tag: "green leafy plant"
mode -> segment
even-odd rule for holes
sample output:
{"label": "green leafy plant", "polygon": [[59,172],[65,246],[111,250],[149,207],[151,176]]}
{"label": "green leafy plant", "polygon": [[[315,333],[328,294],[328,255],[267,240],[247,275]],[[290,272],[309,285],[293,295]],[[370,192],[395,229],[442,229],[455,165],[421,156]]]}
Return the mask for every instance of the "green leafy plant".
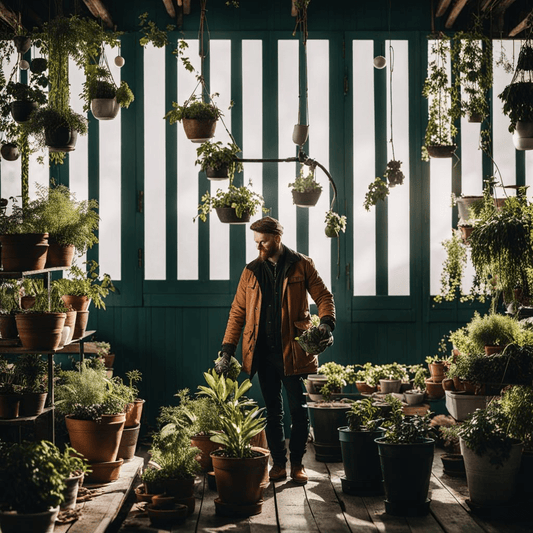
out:
{"label": "green leafy plant", "polygon": [[384,442],[395,444],[409,444],[420,443],[433,436],[433,434],[430,423],[430,412],[422,416],[420,415],[405,416],[401,411],[391,417],[391,421],[390,425],[386,427],[384,438]]}
{"label": "green leafy plant", "polygon": [[221,110],[213,103],[212,99],[219,94],[214,94],[210,97],[212,102],[205,102],[198,99],[200,98],[194,95],[182,105],[175,102],[172,103],[173,108],[165,114],[164,118],[168,120],[171,125],[180,122],[184,119],[207,120],[218,120],[222,115]]}
{"label": "green leafy plant", "polygon": [[524,450],[528,452],[533,452],[533,417],[531,417],[531,407],[533,404],[533,389],[529,386],[513,386],[506,389],[497,401],[502,412],[503,418],[507,420],[508,425],[507,428],[511,436],[524,444]]}
{"label": "green leafy plant", "polygon": [[85,296],[93,300],[95,307],[105,309],[104,298],[108,297],[109,291],[114,292],[115,288],[109,275],[105,273],[100,280],[98,272],[98,264],[93,260],[86,262],[88,269],[85,273],[79,266],[73,265],[69,271],[71,278],[64,278],[52,281],[52,286],[57,288],[60,295],[64,295]]}
{"label": "green leafy plant", "polygon": [[5,394],[12,394],[21,393],[22,387],[18,382],[18,372],[15,365],[13,363],[9,363],[5,357],[0,355],[0,393]]}
{"label": "green leafy plant", "polygon": [[326,225],[325,230],[325,235],[331,238],[338,237],[340,232],[345,232],[347,220],[345,215],[340,215],[332,210],[326,211],[325,221]]}
{"label": "green leafy plant", "polygon": [[478,352],[483,352],[485,346],[493,346],[506,345],[516,340],[519,336],[520,326],[517,320],[510,316],[491,313],[482,316],[476,311],[472,319],[467,325],[467,331],[474,350]]}
{"label": "green leafy plant", "polygon": [[193,219],[200,218],[204,223],[207,219],[207,216],[213,209],[229,207],[234,208],[236,213],[237,217],[242,218],[245,213],[249,213],[252,217],[264,203],[263,197],[250,188],[252,184],[249,182],[249,187],[244,186],[238,187],[234,185],[231,180],[227,190],[218,189],[213,197],[208,190],[202,197],[198,209],[199,214]]}
{"label": "green leafy plant", "polygon": [[383,420],[379,416],[379,409],[375,406],[369,398],[363,398],[365,399],[354,401],[351,405],[350,409],[346,414],[350,431],[375,431]]}
{"label": "green leafy plant", "polygon": [[196,151],[197,155],[196,165],[200,165],[202,171],[206,171],[209,167],[215,170],[220,170],[226,166],[228,170],[228,176],[232,181],[235,172],[243,172],[243,166],[241,162],[236,159],[237,154],[242,150],[234,143],[229,143],[224,148],[221,142],[213,142],[207,141],[199,146]]}
{"label": "green leafy plant", "polygon": [[17,280],[3,280],[0,284],[0,314],[12,314],[20,308],[20,288]]}
{"label": "green leafy plant", "polygon": [[390,192],[389,187],[386,182],[386,181],[378,177],[369,185],[368,190],[365,196],[363,207],[369,212],[371,207],[376,205],[379,200],[384,201]]}
{"label": "green leafy plant", "polygon": [[413,385],[414,389],[421,390],[421,391],[425,390],[426,386],[426,379],[430,377],[430,374],[428,369],[424,367],[420,366],[416,371],[413,380]]}
{"label": "green leafy plant", "polygon": [[111,353],[111,344],[107,342],[101,341],[97,341],[93,344],[95,344],[96,351],[96,355],[99,357],[103,357]]}
{"label": "green leafy plant", "polygon": [[325,401],[330,401],[332,393],[341,391],[342,387],[347,385],[346,378],[346,370],[344,366],[334,362],[330,362],[322,364],[318,369],[318,373],[327,376],[327,382],[321,387],[320,392]]}
{"label": "green leafy plant", "polygon": [[46,392],[47,382],[47,375],[48,367],[46,361],[38,354],[21,354],[18,358],[15,364],[16,370],[17,373],[24,392],[38,393],[42,393]]}
{"label": "green leafy plant", "polygon": [[[234,356],[231,356],[230,361],[230,365],[228,370],[226,373],[226,375],[229,379],[236,380],[241,372],[242,366]],[[215,361],[214,360],[215,366],[220,361],[221,357],[220,354]]]}
{"label": "green leafy plant", "polygon": [[309,329],[305,330],[297,337],[294,338],[305,352],[311,355],[316,355],[321,353],[327,348],[327,344],[323,342],[328,336],[321,332],[319,328],[320,324],[320,318],[316,315],[311,315],[311,324]]}
{"label": "green leafy plant", "polygon": [[292,190],[300,193],[322,191],[322,186],[316,181],[315,176],[314,169],[310,167],[308,174],[304,175],[305,164],[301,164],[300,171],[294,182],[288,184],[288,187],[292,188]]}
{"label": "green leafy plant", "polygon": [[391,159],[387,164],[386,169],[384,173],[384,178],[387,180],[389,188],[393,188],[394,186],[403,184],[405,177],[401,169],[402,162],[397,160]]}

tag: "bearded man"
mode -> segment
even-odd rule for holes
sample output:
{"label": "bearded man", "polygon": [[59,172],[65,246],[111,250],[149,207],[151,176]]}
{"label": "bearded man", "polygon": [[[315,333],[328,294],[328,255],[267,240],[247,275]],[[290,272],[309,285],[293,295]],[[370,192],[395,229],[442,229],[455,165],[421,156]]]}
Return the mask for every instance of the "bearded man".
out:
{"label": "bearded man", "polygon": [[320,277],[311,259],[282,245],[283,226],[276,219],[267,216],[250,225],[260,256],[244,268],[231,308],[221,350],[221,357],[215,367],[219,374],[228,371],[230,361],[243,332],[242,355],[242,370],[252,376],[257,373],[266,408],[266,433],[273,463],[269,476],[271,480],[278,481],[287,478],[286,464],[287,460],[283,416],[282,386],[286,390],[291,419],[291,431],[289,446],[292,480],[303,485],[309,480],[302,462],[306,450],[309,430],[309,422],[304,393],[303,380],[311,373],[316,373],[318,366],[317,357],[306,353],[294,339],[311,325],[307,292],[317,305],[323,342],[328,345],[333,343],[332,332],[335,326],[335,308],[333,296]]}

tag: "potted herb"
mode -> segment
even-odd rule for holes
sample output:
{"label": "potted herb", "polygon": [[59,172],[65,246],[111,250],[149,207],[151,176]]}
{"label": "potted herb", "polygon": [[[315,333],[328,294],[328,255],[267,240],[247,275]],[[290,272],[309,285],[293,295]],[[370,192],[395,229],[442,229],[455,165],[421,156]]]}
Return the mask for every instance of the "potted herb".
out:
{"label": "potted herb", "polygon": [[244,395],[252,385],[248,378],[240,384],[213,371],[203,374],[208,386],[199,386],[201,393],[216,402],[220,410],[220,421],[223,432],[212,435],[211,440],[225,447],[211,453],[220,503],[215,500],[215,505],[231,505],[245,515],[261,513],[263,484],[267,478],[268,461],[270,454],[267,449],[251,447],[251,440],[264,429],[266,421],[262,415],[262,411],[254,401],[247,399]]}
{"label": "potted herb", "polygon": [[15,339],[19,336],[16,327],[15,313],[20,308],[20,290],[16,280],[5,280],[0,283],[0,335],[2,339]]}
{"label": "potted herb", "polygon": [[18,378],[15,366],[13,363],[9,363],[5,357],[0,356],[0,419],[10,419],[17,418],[19,414],[21,396],[20,392],[22,387],[18,384]]}
{"label": "potted herb", "polygon": [[355,374],[355,383],[359,392],[369,394],[376,392],[380,377],[378,367],[370,362],[367,362],[362,365],[357,365],[358,369]]}
{"label": "potted herb", "polygon": [[43,412],[47,396],[47,363],[40,354],[22,354],[17,359],[15,365],[22,388],[22,396],[20,406],[20,416],[38,416]]}
{"label": "potted herb", "polygon": [[322,187],[315,179],[315,167],[310,167],[308,174],[304,177],[304,164],[301,164],[299,177],[298,175],[294,182],[287,185],[292,188],[293,203],[300,207],[310,207],[316,205],[320,197],[322,191]]}
{"label": "potted herb", "polygon": [[429,413],[423,416],[417,415],[407,416],[398,409],[391,417],[391,423],[386,429],[384,436],[376,439],[383,477],[385,496],[385,509],[388,514],[406,516],[424,515],[428,513],[430,500],[427,498],[434,452],[435,440],[431,438],[430,417]]}
{"label": "potted herb", "polygon": [[521,150],[533,148],[533,45],[527,39],[522,46],[520,52],[517,62],[516,70],[511,82],[503,91],[499,96],[503,103],[503,112],[510,118],[509,132],[514,133],[513,140],[517,149]]}
{"label": "potted herb", "polygon": [[251,189],[251,182],[249,183],[250,187],[243,186],[237,188],[230,180],[230,184],[227,190],[218,189],[213,197],[208,191],[202,196],[201,203],[198,207],[199,214],[196,216],[205,222],[209,213],[215,209],[221,222],[232,224],[240,224],[249,222],[251,216],[255,215],[259,208],[264,205],[264,200],[262,196]]}
{"label": "potted herb", "polygon": [[58,513],[60,504],[64,501],[65,479],[72,466],[72,460],[68,453],[61,453],[55,445],[46,441],[34,442],[25,442],[18,444],[1,444],[0,449],[0,476],[4,481],[0,487],[0,500],[2,504],[2,512],[0,512],[0,525],[4,533],[27,531],[34,533],[45,533],[53,530],[55,520]]}
{"label": "potted herb", "polygon": [[379,380],[381,392],[385,394],[394,393],[399,393],[400,391],[402,382],[409,381],[409,377],[405,366],[395,362],[389,364],[381,365],[380,370],[381,375]]}
{"label": "potted herb", "polygon": [[483,349],[488,356],[492,353],[501,352],[506,345],[516,340],[519,336],[520,326],[517,320],[511,316],[491,313],[482,316],[476,311],[472,319],[467,325],[467,331],[474,350],[481,353]]}
{"label": "potted herb", "polygon": [[213,102],[212,98],[219,95],[213,94],[208,102],[203,101],[193,94],[182,106],[174,102],[172,103],[173,109],[166,113],[164,118],[168,120],[171,125],[177,122],[182,122],[187,138],[194,142],[198,142],[203,143],[214,136],[217,120],[222,116],[221,112]]}
{"label": "potted herb", "polygon": [[208,141],[203,143],[196,149],[197,157],[195,164],[200,166],[202,171],[206,172],[207,178],[211,180],[221,180],[228,179],[233,180],[235,172],[242,172],[243,168],[242,163],[237,160],[237,155],[242,150],[234,143],[229,143],[224,148],[221,142],[213,142]]}
{"label": "potted herb", "polygon": [[326,211],[325,224],[326,222],[325,232],[326,236],[331,238],[338,237],[341,231],[345,232],[346,228],[346,224],[347,220],[345,215],[340,215],[332,210]]}
{"label": "potted herb", "polygon": [[509,422],[498,403],[493,401],[484,409],[478,409],[465,421],[461,425],[458,431],[460,438],[461,452],[464,458],[466,474],[471,504],[485,508],[504,504],[512,499],[516,490],[518,475],[522,452],[522,443],[513,438],[509,430]]}
{"label": "potted herb", "polygon": [[456,146],[453,141],[457,131],[454,121],[458,116],[456,87],[450,84],[447,69],[448,56],[450,49],[450,39],[441,33],[433,42],[431,49],[431,56],[428,68],[428,75],[424,83],[423,96],[429,100],[429,114],[425,137],[425,141],[422,151],[422,159],[428,161],[430,157],[437,158],[448,158],[453,156]]}

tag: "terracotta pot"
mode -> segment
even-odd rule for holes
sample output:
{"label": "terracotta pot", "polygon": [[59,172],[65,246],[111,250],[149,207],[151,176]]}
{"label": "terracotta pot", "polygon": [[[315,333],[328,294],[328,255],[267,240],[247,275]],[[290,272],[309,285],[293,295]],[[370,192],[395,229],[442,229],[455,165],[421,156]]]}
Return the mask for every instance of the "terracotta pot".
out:
{"label": "terracotta pot", "polygon": [[45,129],[45,143],[51,152],[67,152],[74,151],[77,140],[78,132],[73,128],[66,126],[60,126],[54,129]]}
{"label": "terracotta pot", "polygon": [[21,395],[20,410],[19,412],[21,417],[25,417],[38,416],[43,412],[46,401],[48,394],[47,392],[39,393],[26,392]]}
{"label": "terracotta pot", "polygon": [[125,428],[131,428],[140,425],[141,421],[142,413],[145,400],[141,399],[136,399],[134,403],[127,405],[126,409],[126,413]]}
{"label": "terracotta pot", "polygon": [[263,491],[262,483],[265,476],[265,469],[268,469],[269,452],[262,451],[260,456],[242,459],[218,456],[214,453],[211,454],[215,474],[218,493],[221,501],[228,504],[247,505],[252,505],[257,503],[261,500]]}
{"label": "terracotta pot", "polygon": [[90,467],[92,472],[88,473],[86,478],[89,483],[107,483],[118,480],[120,473],[120,469],[124,461],[123,459],[107,462],[91,462]]}
{"label": "terracotta pot", "polygon": [[69,328],[68,334],[66,339],[66,343],[70,343],[72,341],[74,333],[77,315],[77,311],[73,310],[71,311],[67,311],[66,314],[66,318],[64,326],[64,329]]}
{"label": "terracotta pot", "polygon": [[141,503],[146,502],[151,503],[153,498],[154,494],[146,493],[144,484],[134,489],[137,501]]}
{"label": "terracotta pot", "polygon": [[196,435],[191,438],[191,446],[196,447],[202,452],[195,459],[200,463],[203,472],[210,472],[213,468],[212,461],[210,455],[215,450],[222,447],[222,445],[211,441],[209,435]]}
{"label": "terracotta pot", "polygon": [[77,420],[68,415],[65,418],[67,428],[72,447],[80,453],[84,455],[87,460],[94,463],[111,462],[116,461],[121,438],[124,427],[125,415],[121,415],[111,416],[103,415],[101,422],[89,420]]}
{"label": "terracotta pot", "polygon": [[0,235],[1,251],[2,263],[4,272],[11,272],[16,273],[30,271],[42,270],[45,266],[48,248],[48,234],[15,234],[11,235]]}
{"label": "terracotta pot", "polygon": [[49,246],[45,268],[64,267],[71,267],[75,251],[74,245],[61,245],[54,241],[49,239]]}
{"label": "terracotta pot", "polygon": [[229,178],[228,173],[228,166],[229,165],[225,164],[220,166],[220,168],[216,169],[212,167],[206,167],[206,177],[210,180],[216,181],[220,181],[225,180]]}
{"label": "terracotta pot", "polygon": [[377,386],[372,386],[363,381],[356,381],[356,386],[359,392],[363,394],[371,394],[377,391]]}
{"label": "terracotta pot", "polygon": [[497,345],[486,345],[485,347],[484,345],[485,355],[489,356],[497,353],[501,353],[504,350],[505,346]]}
{"label": "terracotta pot", "polygon": [[161,509],[169,509],[173,508],[176,500],[173,496],[168,496],[164,494],[161,494],[152,496],[152,502],[154,507]]}
{"label": "terracotta pot", "polygon": [[244,212],[242,218],[238,217],[234,208],[230,207],[217,207],[216,210],[219,219],[222,223],[235,224],[244,224],[249,222],[251,216],[249,212],[247,211]]}
{"label": "terracotta pot", "polygon": [[188,514],[188,508],[184,505],[175,503],[170,509],[162,509],[152,504],[147,505],[146,508],[151,525],[156,528],[170,529],[174,525],[179,524],[184,521]]}
{"label": "terracotta pot", "polygon": [[13,118],[16,122],[20,124],[24,123],[28,121],[32,112],[39,106],[36,102],[26,101],[13,101],[10,105],[11,113]]}
{"label": "terracotta pot", "polygon": [[168,478],[163,481],[164,491],[168,496],[172,496],[178,501],[182,499],[189,498],[194,496],[194,484],[195,478],[191,477],[189,478]]}
{"label": "terracotta pot", "polygon": [[455,152],[457,147],[454,143],[453,145],[430,145],[426,146],[430,158],[451,158]]}
{"label": "terracotta pot", "polygon": [[261,448],[268,449],[268,445],[265,428],[263,430],[256,435],[251,439],[250,444],[253,447],[257,447]]}
{"label": "terracotta pot", "polygon": [[188,509],[187,513],[187,517],[193,514],[195,509],[196,499],[193,495],[189,497],[180,499],[175,499],[175,503],[181,505],[185,505]]}
{"label": "terracotta pot", "polygon": [[299,192],[292,190],[293,202],[294,204],[300,207],[311,207],[316,205],[321,195],[321,190],[306,192]]}
{"label": "terracotta pot", "polygon": [[121,438],[117,455],[117,459],[124,459],[124,461],[128,461],[132,459],[135,455],[138,439],[140,431],[140,424],[136,425],[138,426],[132,427],[124,428]]}
{"label": "terracotta pot", "polygon": [[36,300],[36,296],[22,296],[21,299],[21,307],[24,311],[25,310],[31,309],[34,305]]}
{"label": "terracotta pot", "polygon": [[60,510],[75,509],[76,505],[76,501],[78,493],[79,487],[83,481],[84,475],[82,472],[81,474],[74,476],[65,479],[65,487],[64,491],[65,499],[63,503],[60,504]]}
{"label": "terracotta pot", "polygon": [[2,339],[16,339],[18,336],[18,331],[17,329],[15,315],[9,314],[0,314],[0,335]]}
{"label": "terracotta pot", "polygon": [[88,311],[91,301],[91,299],[86,296],[64,295],[61,297],[64,303],[67,308],[71,308],[77,311]]}
{"label": "terracotta pot", "polygon": [[19,412],[21,396],[20,394],[6,394],[0,393],[0,419],[11,419],[19,417]]}
{"label": "terracotta pot", "polygon": [[0,526],[2,533],[20,533],[24,532],[39,533],[53,533],[55,523],[59,510],[59,506],[53,509],[39,513],[20,513],[0,512]]}
{"label": "terracotta pot", "polygon": [[444,378],[441,383],[442,386],[445,391],[454,391],[455,389],[454,380],[450,378]]}
{"label": "terracotta pot", "polygon": [[453,377],[453,381],[455,390],[458,391],[464,391],[464,385],[463,380],[457,377]]}
{"label": "terracotta pot", "polygon": [[187,138],[193,142],[203,143],[214,136],[217,122],[216,119],[206,119],[202,120],[190,119],[183,119],[182,121],[184,130]]}
{"label": "terracotta pot", "polygon": [[475,394],[476,392],[476,385],[471,381],[467,380],[463,380],[463,390],[464,390],[466,394]]}
{"label": "terracotta pot", "polygon": [[59,347],[66,317],[66,313],[20,313],[16,315],[17,328],[22,345],[24,349],[31,350],[45,351],[54,350]]}
{"label": "terracotta pot", "polygon": [[89,315],[89,311],[77,311],[76,316],[76,320],[73,335],[73,339],[79,339],[83,337],[85,333],[87,326]]}
{"label": "terracotta pot", "polygon": [[104,364],[107,369],[111,369],[113,366],[115,358],[115,354],[105,354],[103,357]]}
{"label": "terracotta pot", "polygon": [[467,243],[471,234],[473,230],[473,227],[469,225],[460,225],[459,228],[461,232],[461,235],[463,242]]}
{"label": "terracotta pot", "polygon": [[444,372],[445,368],[443,362],[439,362],[437,363],[429,363],[428,366],[431,376],[434,382],[440,382],[444,379],[445,375]]}
{"label": "terracotta pot", "polygon": [[439,399],[446,395],[441,382],[435,382],[430,378],[425,379],[427,394],[434,399]]}

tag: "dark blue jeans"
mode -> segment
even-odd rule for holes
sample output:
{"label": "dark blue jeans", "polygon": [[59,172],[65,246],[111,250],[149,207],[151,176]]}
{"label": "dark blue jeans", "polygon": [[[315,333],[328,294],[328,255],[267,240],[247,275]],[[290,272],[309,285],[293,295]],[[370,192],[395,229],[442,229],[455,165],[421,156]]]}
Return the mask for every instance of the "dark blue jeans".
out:
{"label": "dark blue jeans", "polygon": [[266,408],[266,436],[274,464],[285,465],[287,459],[283,419],[284,415],[283,405],[282,386],[285,386],[291,418],[291,432],[289,444],[290,460],[293,465],[300,464],[305,453],[309,430],[309,420],[304,393],[303,380],[307,375],[284,376],[282,354],[266,354],[260,358],[257,370],[260,385]]}

